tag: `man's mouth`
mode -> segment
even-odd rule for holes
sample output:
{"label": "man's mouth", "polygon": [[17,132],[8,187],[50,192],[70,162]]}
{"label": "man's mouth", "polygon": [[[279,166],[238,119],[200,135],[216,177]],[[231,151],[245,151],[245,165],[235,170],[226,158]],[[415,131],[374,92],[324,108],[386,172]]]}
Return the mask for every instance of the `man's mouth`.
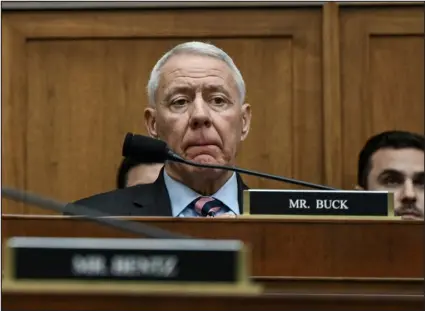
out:
{"label": "man's mouth", "polygon": [[193,159],[199,156],[205,155],[208,156],[215,157],[217,154],[219,147],[214,143],[196,143],[198,144],[193,144],[189,145],[186,149],[186,155],[189,159]]}
{"label": "man's mouth", "polygon": [[201,152],[201,153],[205,152],[210,153],[207,151],[213,151],[214,148],[216,148],[218,147],[214,144],[200,144],[198,145],[194,145],[188,146],[187,151],[189,151],[189,153],[197,153]]}
{"label": "man's mouth", "polygon": [[404,218],[412,218],[419,219],[417,218],[423,219],[423,215],[415,208],[410,207],[408,208],[402,209],[398,211],[394,212],[396,216],[400,216]]}
{"label": "man's mouth", "polygon": [[191,143],[187,145],[187,148],[196,147],[210,146],[214,146],[218,145],[214,142],[205,141],[201,142],[197,142]]}

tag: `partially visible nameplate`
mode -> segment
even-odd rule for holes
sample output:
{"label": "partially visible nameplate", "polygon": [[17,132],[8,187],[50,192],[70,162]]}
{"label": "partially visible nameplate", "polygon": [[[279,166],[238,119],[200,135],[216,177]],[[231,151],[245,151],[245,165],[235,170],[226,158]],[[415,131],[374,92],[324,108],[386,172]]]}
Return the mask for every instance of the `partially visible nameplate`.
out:
{"label": "partially visible nameplate", "polygon": [[342,191],[306,190],[269,190],[251,189],[244,191],[244,214],[251,215],[255,215],[293,217],[327,217],[332,218],[339,217],[382,217],[380,218],[394,217],[393,200],[393,194],[385,191]]}
{"label": "partially visible nameplate", "polygon": [[92,280],[101,281],[137,281],[153,283],[186,283],[200,284],[204,283],[239,284],[248,280],[246,269],[246,256],[243,242],[232,240],[209,240],[187,239],[166,240],[158,239],[58,238],[14,237],[8,241],[7,267],[8,279],[16,281],[88,281]]}

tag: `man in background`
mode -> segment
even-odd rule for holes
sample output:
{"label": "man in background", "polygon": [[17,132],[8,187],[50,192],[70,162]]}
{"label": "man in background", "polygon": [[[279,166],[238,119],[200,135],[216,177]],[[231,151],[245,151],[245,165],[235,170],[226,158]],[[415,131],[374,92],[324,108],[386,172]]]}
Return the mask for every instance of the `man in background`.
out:
{"label": "man in background", "polygon": [[142,164],[135,160],[126,157],[122,161],[118,170],[117,179],[117,188],[120,189],[137,185],[142,184],[146,184],[153,183],[158,177],[160,171],[164,164]]}
{"label": "man in background", "polygon": [[386,191],[390,191],[394,193],[395,204],[394,207],[396,216],[400,216],[404,219],[415,220],[424,220],[424,159],[425,141],[424,136],[406,131],[387,131],[371,137],[366,143],[359,155],[358,164],[358,188],[366,190]]}

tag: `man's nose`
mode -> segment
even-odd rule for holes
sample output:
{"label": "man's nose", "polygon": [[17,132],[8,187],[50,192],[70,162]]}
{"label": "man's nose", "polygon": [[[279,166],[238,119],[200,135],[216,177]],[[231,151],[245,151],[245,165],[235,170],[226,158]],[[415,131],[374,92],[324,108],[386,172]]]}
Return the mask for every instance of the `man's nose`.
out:
{"label": "man's nose", "polygon": [[403,186],[402,193],[402,199],[403,201],[412,202],[416,201],[416,194],[413,182],[410,180],[406,180]]}
{"label": "man's nose", "polygon": [[197,95],[192,105],[190,120],[190,128],[195,129],[203,126],[207,127],[211,126],[211,119],[210,112],[208,106],[208,105],[200,95]]}

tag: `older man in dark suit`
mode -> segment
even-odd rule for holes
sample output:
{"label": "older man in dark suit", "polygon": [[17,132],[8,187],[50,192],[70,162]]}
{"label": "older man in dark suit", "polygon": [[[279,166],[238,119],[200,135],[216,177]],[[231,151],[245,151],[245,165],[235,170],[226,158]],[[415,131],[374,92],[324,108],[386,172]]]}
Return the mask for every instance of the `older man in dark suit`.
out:
{"label": "older man in dark suit", "polygon": [[[148,85],[149,106],[145,111],[145,123],[150,136],[164,140],[172,150],[184,158],[201,163],[211,164],[234,165],[239,145],[247,136],[250,128],[251,114],[250,105],[245,102],[245,85],[241,74],[229,56],[222,50],[210,44],[198,42],[187,42],[177,46],[164,55],[153,68]],[[180,217],[231,216],[240,214],[242,210],[242,192],[246,187],[238,174],[223,170],[198,168],[179,163],[167,162],[154,183],[136,186],[96,195],[76,202],[85,206],[95,208],[112,215],[168,216]]]}

